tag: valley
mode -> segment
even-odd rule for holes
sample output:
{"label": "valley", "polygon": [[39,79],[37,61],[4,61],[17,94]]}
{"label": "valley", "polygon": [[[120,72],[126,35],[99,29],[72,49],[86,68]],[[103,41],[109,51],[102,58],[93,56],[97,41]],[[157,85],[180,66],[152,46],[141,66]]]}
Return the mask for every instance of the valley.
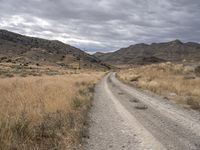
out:
{"label": "valley", "polygon": [[177,150],[188,149],[198,150],[200,148],[199,141],[200,122],[199,118],[200,110],[200,44],[191,42],[183,43],[178,40],[164,43],[142,44],[132,45],[114,52],[104,53],[99,52],[91,55],[77,48],[58,41],[42,39],[34,37],[30,37],[4,30],[0,30],[0,91],[1,95],[0,100],[1,104],[0,109],[0,149],[5,150],[15,149],[26,150],[45,150],[49,149],[70,150],[92,150],[119,149],[128,150],[132,149],[137,150],[145,150],[154,149],[158,150],[171,149]]}

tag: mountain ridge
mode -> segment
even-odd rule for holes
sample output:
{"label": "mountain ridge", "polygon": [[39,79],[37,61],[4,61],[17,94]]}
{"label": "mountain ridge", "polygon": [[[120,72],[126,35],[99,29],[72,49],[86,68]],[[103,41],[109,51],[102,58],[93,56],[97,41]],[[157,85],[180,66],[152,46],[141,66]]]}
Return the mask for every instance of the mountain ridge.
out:
{"label": "mountain ridge", "polygon": [[200,61],[200,45],[199,43],[191,42],[184,43],[177,39],[176,40],[168,42],[158,43],[153,43],[149,44],[141,43],[133,45],[131,45],[125,48],[122,48],[114,52],[104,53],[95,53],[94,56],[105,62],[113,65],[128,64],[142,64],[157,63],[167,61],[172,61],[176,62],[183,61]]}
{"label": "mountain ridge", "polygon": [[12,32],[5,30],[0,29],[0,62],[10,62],[14,63],[31,64],[39,64],[44,65],[48,64],[53,65],[59,65],[67,67],[73,67],[75,63],[76,64],[81,64],[82,69],[83,68],[99,68],[97,67],[110,68],[100,60],[94,56],[91,55],[77,48],[67,44],[61,42],[57,40],[48,40],[40,38],[27,36]]}

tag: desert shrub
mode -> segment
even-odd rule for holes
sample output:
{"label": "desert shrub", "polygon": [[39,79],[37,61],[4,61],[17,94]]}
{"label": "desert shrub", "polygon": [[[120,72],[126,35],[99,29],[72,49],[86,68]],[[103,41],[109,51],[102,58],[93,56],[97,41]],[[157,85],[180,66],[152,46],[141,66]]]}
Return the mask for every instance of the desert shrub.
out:
{"label": "desert shrub", "polygon": [[200,109],[200,105],[199,102],[195,101],[192,97],[187,97],[187,103],[192,109],[199,110]]}
{"label": "desert shrub", "polygon": [[130,80],[131,82],[138,81],[141,76],[137,75],[134,75],[130,77]]}
{"label": "desert shrub", "polygon": [[14,77],[14,74],[7,72],[5,74],[4,72],[4,77],[9,77],[10,78]]}
{"label": "desert shrub", "polygon": [[195,68],[195,74],[198,76],[200,76],[200,66],[199,66]]}

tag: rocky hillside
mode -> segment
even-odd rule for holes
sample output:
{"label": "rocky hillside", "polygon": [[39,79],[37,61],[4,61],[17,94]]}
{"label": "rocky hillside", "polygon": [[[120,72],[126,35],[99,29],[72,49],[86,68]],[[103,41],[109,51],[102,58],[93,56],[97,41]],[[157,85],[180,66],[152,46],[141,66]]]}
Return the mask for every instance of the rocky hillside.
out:
{"label": "rocky hillside", "polygon": [[93,55],[96,56],[96,57],[105,62],[112,64],[144,64],[161,62],[166,61],[171,61],[175,62],[182,61],[200,61],[200,44],[191,42],[185,43],[180,42],[182,41],[176,40],[174,41],[163,43],[153,43],[149,45],[147,44],[140,44],[132,45],[126,48],[123,48],[117,51],[109,53],[97,53]]}
{"label": "rocky hillside", "polygon": [[59,41],[53,41],[37,38],[25,36],[4,30],[0,30],[0,62],[19,63],[29,65],[27,64],[48,65],[58,65],[67,67],[71,68],[75,68],[80,65],[83,68],[108,68],[108,66],[103,63],[97,58],[84,52],[79,49],[63,43]]}

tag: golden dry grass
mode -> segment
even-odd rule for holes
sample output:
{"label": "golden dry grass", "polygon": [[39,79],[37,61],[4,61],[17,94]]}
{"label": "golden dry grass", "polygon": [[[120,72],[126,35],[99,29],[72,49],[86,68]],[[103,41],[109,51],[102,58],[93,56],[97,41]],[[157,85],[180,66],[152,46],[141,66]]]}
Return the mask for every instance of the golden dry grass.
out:
{"label": "golden dry grass", "polygon": [[31,65],[16,64],[10,63],[0,63],[0,76],[1,78],[14,77],[18,76],[21,77],[34,76],[51,75],[57,75],[72,74],[76,73],[85,72],[86,69],[83,70],[71,69],[60,66],[53,66],[41,65],[43,66]]}
{"label": "golden dry grass", "polygon": [[181,64],[173,64],[169,62],[165,63],[157,64],[142,66],[136,66],[133,68],[120,70],[118,74],[119,77],[126,82],[133,83],[140,87],[141,88],[149,90],[167,97],[167,98],[172,99],[179,103],[189,105],[193,108],[195,109],[199,109],[200,95],[200,78],[196,76],[195,75],[194,68],[190,66],[185,66]]}
{"label": "golden dry grass", "polygon": [[30,77],[23,78],[19,77],[7,78],[0,79],[0,130],[0,149],[4,150],[17,149],[21,150],[26,149],[72,149],[74,144],[75,145],[80,142],[83,132],[84,125],[90,105],[94,84],[105,74],[102,72],[87,71],[80,74],[73,74],[54,76]]}

